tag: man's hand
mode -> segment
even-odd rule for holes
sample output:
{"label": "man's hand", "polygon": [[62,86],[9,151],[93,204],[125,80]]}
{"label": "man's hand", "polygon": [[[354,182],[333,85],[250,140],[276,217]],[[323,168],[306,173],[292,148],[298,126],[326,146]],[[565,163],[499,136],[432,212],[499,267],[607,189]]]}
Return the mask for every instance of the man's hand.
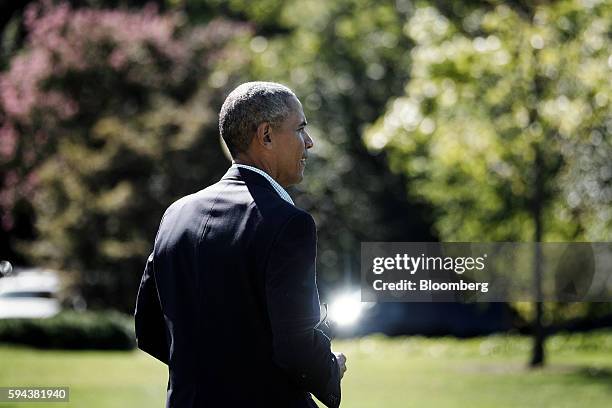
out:
{"label": "man's hand", "polygon": [[332,353],[336,356],[338,367],[339,365],[340,379],[344,378],[343,377],[343,376],[347,369],[346,364],[346,356],[342,353],[338,353],[334,352]]}

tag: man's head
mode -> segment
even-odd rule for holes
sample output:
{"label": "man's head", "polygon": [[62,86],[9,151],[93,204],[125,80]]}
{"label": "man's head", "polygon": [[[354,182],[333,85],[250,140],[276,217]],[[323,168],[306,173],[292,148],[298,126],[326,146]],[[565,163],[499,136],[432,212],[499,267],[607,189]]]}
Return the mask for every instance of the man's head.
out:
{"label": "man's head", "polygon": [[305,129],[306,121],[301,103],[290,89],[280,84],[267,82],[248,82],[239,86],[228,95],[221,109],[219,117],[219,127],[221,135],[235,161],[256,166],[264,170],[284,187],[298,183],[302,180],[308,150],[313,146],[313,142]]}

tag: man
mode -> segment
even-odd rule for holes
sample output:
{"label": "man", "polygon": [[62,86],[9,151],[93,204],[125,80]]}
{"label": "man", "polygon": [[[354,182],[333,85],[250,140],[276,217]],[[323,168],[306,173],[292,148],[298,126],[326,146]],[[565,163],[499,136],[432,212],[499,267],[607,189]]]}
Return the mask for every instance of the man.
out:
{"label": "man", "polygon": [[314,143],[305,129],[306,121],[301,104],[292,91],[278,83],[251,82],[241,85],[231,92],[222,106],[219,118],[220,132],[233,158],[233,165],[218,183],[172,203],[163,216],[152,253],[147,262],[138,294],[135,316],[138,347],[167,364],[169,368],[167,407],[316,407],[310,392],[328,407],[338,407],[340,403],[340,381],[346,369],[344,355],[331,352],[329,339],[316,327],[320,317],[319,300],[315,277],[316,227],[311,216],[295,206],[284,188],[302,181],[308,151]]}

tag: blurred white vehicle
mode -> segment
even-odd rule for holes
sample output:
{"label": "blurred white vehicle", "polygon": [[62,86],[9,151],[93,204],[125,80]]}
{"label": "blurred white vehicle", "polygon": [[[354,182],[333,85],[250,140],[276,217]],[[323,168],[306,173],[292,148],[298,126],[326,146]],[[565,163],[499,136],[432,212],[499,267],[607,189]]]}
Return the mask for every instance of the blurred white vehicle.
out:
{"label": "blurred white vehicle", "polygon": [[56,296],[60,288],[60,281],[58,275],[52,271],[37,269],[24,269],[23,271],[15,270],[15,274],[0,278],[0,319],[7,318],[44,318],[56,315],[60,310],[60,303]]}

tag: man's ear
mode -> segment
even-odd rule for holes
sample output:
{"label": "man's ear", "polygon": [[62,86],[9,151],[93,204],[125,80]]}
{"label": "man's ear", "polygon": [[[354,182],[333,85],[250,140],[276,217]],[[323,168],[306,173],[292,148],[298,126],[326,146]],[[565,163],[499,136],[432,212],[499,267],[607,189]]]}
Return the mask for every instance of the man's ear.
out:
{"label": "man's ear", "polygon": [[255,136],[257,141],[259,145],[270,150],[272,141],[271,136],[271,126],[269,122],[262,122],[257,128],[256,134]]}

